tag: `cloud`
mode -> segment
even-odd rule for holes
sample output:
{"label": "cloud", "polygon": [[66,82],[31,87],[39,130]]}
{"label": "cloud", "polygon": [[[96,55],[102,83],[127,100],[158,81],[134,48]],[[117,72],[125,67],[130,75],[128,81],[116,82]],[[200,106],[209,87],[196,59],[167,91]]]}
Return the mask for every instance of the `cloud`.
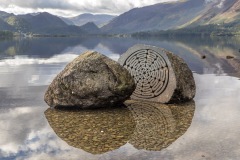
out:
{"label": "cloud", "polygon": [[51,1],[45,0],[38,1],[32,0],[27,0],[23,1],[19,0],[11,0],[7,1],[5,0],[1,0],[1,6],[7,7],[16,6],[24,8],[29,8],[36,9],[43,8],[60,9],[67,9],[73,7],[71,4],[66,1],[56,0],[49,0]]}
{"label": "cloud", "polygon": [[[4,75],[0,80],[0,87],[6,87],[13,86],[18,87],[29,86],[33,86],[48,85],[56,75],[58,73],[63,69],[66,64],[78,56],[75,54],[71,54],[65,53],[67,54],[62,54],[51,57],[49,59],[37,58],[32,58],[21,56],[16,56],[12,59],[5,59],[0,61],[0,66],[1,70],[0,73]],[[51,70],[47,70],[44,68],[48,67],[52,69]]]}
{"label": "cloud", "polygon": [[[47,59],[43,58],[33,58],[26,56],[16,56],[11,59],[6,59],[0,60],[0,74],[5,76],[0,77],[0,87],[8,87],[13,86],[17,87],[30,86],[35,86],[48,85],[53,79],[56,75],[58,73],[65,67],[67,63],[71,62],[73,59],[77,57],[79,53],[82,53],[89,49],[81,45],[79,45],[69,48],[68,48],[57,55],[55,55]],[[97,51],[116,61],[119,59],[120,55],[111,51],[110,49],[102,44],[97,44],[93,49]],[[46,70],[47,67],[51,68],[50,70]]]}
{"label": "cloud", "polygon": [[48,11],[52,13],[63,15],[67,15],[71,16],[71,15],[89,12],[92,13],[101,13],[116,14],[120,14],[129,10],[136,7],[141,7],[158,3],[170,1],[178,1],[176,0],[134,0],[136,1],[128,0],[123,1],[121,0],[90,0],[92,1],[86,0],[80,0],[82,1],[76,0],[37,0],[39,1],[33,0],[0,0],[1,7],[0,8],[2,10],[12,12],[17,14],[20,13],[31,12]]}

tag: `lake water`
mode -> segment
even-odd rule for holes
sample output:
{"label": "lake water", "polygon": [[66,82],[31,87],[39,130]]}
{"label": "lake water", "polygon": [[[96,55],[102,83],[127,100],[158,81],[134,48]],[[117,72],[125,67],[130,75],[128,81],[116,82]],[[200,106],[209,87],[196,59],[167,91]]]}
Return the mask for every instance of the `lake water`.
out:
{"label": "lake water", "polygon": [[[77,160],[143,160],[147,159],[156,160],[230,160],[239,159],[240,155],[240,67],[239,59],[240,38],[201,38],[197,37],[146,39],[120,38],[44,38],[22,39],[10,39],[0,40],[0,147],[0,160],[24,159],[51,159],[64,160],[68,159]],[[196,96],[193,101],[184,104],[174,105],[163,105],[154,103],[127,101],[124,107],[120,108],[78,112],[74,111],[59,111],[49,109],[43,99],[44,93],[47,87],[53,79],[64,67],[69,62],[86,50],[95,50],[115,60],[130,47],[136,44],[148,44],[164,48],[182,57],[193,71],[197,89]],[[234,59],[227,59],[226,56],[232,56]]]}

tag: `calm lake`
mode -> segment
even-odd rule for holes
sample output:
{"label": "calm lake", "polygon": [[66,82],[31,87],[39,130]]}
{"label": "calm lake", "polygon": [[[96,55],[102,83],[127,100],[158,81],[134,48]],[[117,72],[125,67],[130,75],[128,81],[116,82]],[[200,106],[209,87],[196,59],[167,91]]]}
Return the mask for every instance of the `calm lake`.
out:
{"label": "calm lake", "polygon": [[[240,158],[240,61],[240,38],[226,38],[222,37],[212,38],[191,37],[179,38],[159,38],[145,39],[123,38],[107,38],[92,37],[88,38],[43,38],[21,39],[10,39],[0,40],[0,160],[6,160],[49,159],[64,160],[68,159],[75,160],[160,160],[235,160]],[[131,101],[126,102],[125,107],[119,108],[77,112],[73,111],[60,111],[49,109],[43,98],[46,89],[53,79],[65,66],[69,62],[86,50],[95,50],[117,61],[121,54],[134,44],[148,44],[164,48],[183,58],[193,72],[197,88],[197,92],[194,101],[183,104],[173,105],[163,105],[154,103]],[[226,56],[234,57],[229,60]]]}

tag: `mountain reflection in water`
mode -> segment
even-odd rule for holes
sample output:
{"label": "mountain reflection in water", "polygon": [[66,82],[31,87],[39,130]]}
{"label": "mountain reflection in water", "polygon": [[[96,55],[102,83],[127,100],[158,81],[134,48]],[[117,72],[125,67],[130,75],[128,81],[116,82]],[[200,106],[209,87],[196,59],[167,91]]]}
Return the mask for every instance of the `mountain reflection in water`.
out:
{"label": "mountain reflection in water", "polygon": [[93,154],[100,154],[116,149],[128,143],[132,144],[137,149],[141,149],[157,151],[167,147],[182,135],[184,134],[190,125],[194,114],[195,106],[194,101],[189,102],[177,105],[167,105],[156,103],[130,100],[125,102],[125,106],[117,108],[113,108],[90,110],[64,110],[48,109],[45,111],[45,115],[50,125],[58,136],[72,146],[86,151]]}

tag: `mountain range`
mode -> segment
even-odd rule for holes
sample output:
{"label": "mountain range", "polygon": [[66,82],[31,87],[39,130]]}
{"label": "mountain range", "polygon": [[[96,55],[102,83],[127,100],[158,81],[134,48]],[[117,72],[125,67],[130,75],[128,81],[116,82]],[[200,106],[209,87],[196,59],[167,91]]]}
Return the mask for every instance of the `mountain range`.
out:
{"label": "mountain range", "polygon": [[190,28],[198,28],[202,26],[211,26],[211,29],[216,29],[215,25],[226,28],[235,28],[239,33],[240,27],[240,0],[178,0],[180,1],[160,3],[139,8],[134,8],[118,16],[104,15],[82,14],[78,16],[69,18],[59,17],[46,12],[21,15],[16,15],[0,11],[0,30],[7,30],[17,32],[19,31],[24,32],[29,32],[37,34],[50,34],[73,35],[98,34],[122,34],[146,31],[176,30],[183,29],[187,30]]}
{"label": "mountain range", "polygon": [[130,33],[142,31],[159,30],[164,30],[194,27],[201,25],[207,25],[212,24],[217,25],[226,24],[235,26],[239,26],[240,22],[240,0],[180,0],[175,2],[161,3],[153,5],[140,8],[135,8],[129,11],[122,14],[116,18],[106,25],[102,27],[102,30],[107,33]]}
{"label": "mountain range", "polygon": [[70,25],[74,25],[81,26],[89,22],[91,22],[95,23],[98,27],[102,27],[102,26],[107,24],[109,22],[114,18],[116,17],[116,16],[104,14],[96,14],[96,15],[88,13],[84,13],[86,14],[82,14],[74,17],[67,18],[63,17],[60,17],[64,22]]}
{"label": "mountain range", "polygon": [[[93,34],[97,34],[101,33],[101,31],[97,25],[93,22],[91,21],[94,19],[87,19],[83,17],[83,19],[81,19],[82,15],[81,14],[78,18],[79,21],[77,21],[77,16],[75,20],[67,23],[66,21],[67,20],[51,14],[47,12],[44,12],[32,14],[16,15],[1,11],[0,12],[0,30],[7,30],[15,32],[23,32],[25,33],[30,32],[36,34],[41,34],[74,35]],[[97,24],[107,23],[107,19],[104,19],[104,17],[111,17],[113,16],[102,15],[100,16],[99,17],[99,21],[95,16],[95,22],[99,22]],[[74,24],[78,22],[84,24],[80,26]],[[70,18],[69,21],[71,20]]]}

